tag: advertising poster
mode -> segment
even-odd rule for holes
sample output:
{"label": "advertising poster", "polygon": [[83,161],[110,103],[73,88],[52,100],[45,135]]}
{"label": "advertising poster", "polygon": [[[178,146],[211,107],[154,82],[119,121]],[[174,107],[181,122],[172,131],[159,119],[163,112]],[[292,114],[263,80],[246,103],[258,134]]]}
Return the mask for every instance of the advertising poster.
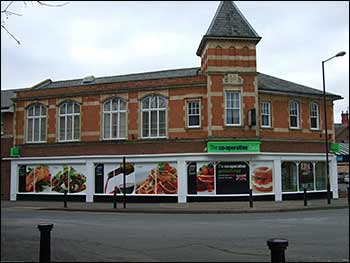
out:
{"label": "advertising poster", "polygon": [[299,165],[299,191],[303,191],[304,187],[305,188],[308,190],[314,190],[314,185],[313,168],[313,164],[310,162],[301,162]]}
{"label": "advertising poster", "polygon": [[265,162],[252,162],[251,165],[251,180],[253,193],[272,193],[273,191],[273,164],[270,162],[263,161]]}
{"label": "advertising poster", "polygon": [[19,168],[19,192],[44,193],[48,193],[52,192],[63,193],[65,189],[70,193],[84,193],[86,189],[86,178],[84,174],[84,165],[49,165],[40,164],[36,165],[21,165]]}
{"label": "advertising poster", "polygon": [[247,162],[219,162],[216,167],[216,194],[242,194],[249,193],[249,166]]}
{"label": "advertising poster", "polygon": [[153,163],[137,164],[135,168],[135,177],[136,187],[135,194],[177,194],[178,180],[176,165],[175,163],[161,162],[159,163]]}
{"label": "advertising poster", "polygon": [[198,195],[215,195],[214,174],[214,162],[199,162],[198,161],[197,166],[197,167],[196,190]]}
{"label": "advertising poster", "polygon": [[124,179],[123,170],[123,164],[121,163],[119,164],[104,164],[104,188],[103,192],[106,194],[113,194],[115,189],[117,192],[117,194],[130,194],[134,193],[135,187],[135,169],[133,163],[125,163],[125,180],[126,178],[125,186],[124,190],[124,184],[123,177]]}
{"label": "advertising poster", "polygon": [[188,194],[197,194],[197,182],[196,184],[197,178],[197,166],[196,162],[189,162],[187,165],[187,184],[188,190],[187,188]]}
{"label": "advertising poster", "polygon": [[68,193],[86,193],[86,176],[84,175],[85,171],[85,165],[53,165],[49,167],[50,171],[52,175],[52,191],[62,193],[66,190],[68,190]]}

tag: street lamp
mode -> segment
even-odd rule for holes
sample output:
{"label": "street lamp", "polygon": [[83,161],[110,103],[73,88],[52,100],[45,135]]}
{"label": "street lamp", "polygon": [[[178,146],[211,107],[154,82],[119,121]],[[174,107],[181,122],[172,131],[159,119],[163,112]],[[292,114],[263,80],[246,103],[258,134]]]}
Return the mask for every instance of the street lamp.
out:
{"label": "street lamp", "polygon": [[330,204],[331,202],[330,190],[329,171],[328,150],[329,152],[328,145],[328,136],[327,119],[326,100],[325,83],[324,64],[324,63],[336,57],[344,56],[346,53],[347,52],[341,51],[334,56],[330,58],[323,61],[322,60],[322,65],[323,85],[323,95],[324,109],[325,129],[325,141],[326,161],[326,168],[327,188],[327,203]]}

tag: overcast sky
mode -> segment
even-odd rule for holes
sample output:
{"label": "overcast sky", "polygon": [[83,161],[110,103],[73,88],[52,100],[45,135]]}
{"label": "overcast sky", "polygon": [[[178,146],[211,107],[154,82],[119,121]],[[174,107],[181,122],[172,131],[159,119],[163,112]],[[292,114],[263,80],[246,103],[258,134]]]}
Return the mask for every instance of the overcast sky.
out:
{"label": "overcast sky", "polygon": [[[106,2],[70,2],[66,6],[57,8],[34,5],[27,1],[27,6],[21,1],[12,4],[10,10],[23,16],[12,15],[5,21],[8,30],[20,40],[20,46],[2,29],[1,33],[1,90],[29,87],[48,78],[54,81],[81,78],[90,75],[97,77],[200,66],[200,58],[195,54],[202,37],[206,32],[219,4],[217,1],[129,2],[112,1]],[[322,74],[321,61],[331,57],[340,51],[348,53],[343,57],[335,58],[325,64],[326,90],[345,98],[335,102],[334,111],[335,122],[341,122],[340,112],[349,108],[349,3],[345,1],[299,2],[271,2],[235,1],[236,4],[255,30],[262,38],[257,47],[257,71],[321,90],[322,90]],[[8,2],[1,1],[2,11]],[[49,4],[65,3],[56,1]]]}

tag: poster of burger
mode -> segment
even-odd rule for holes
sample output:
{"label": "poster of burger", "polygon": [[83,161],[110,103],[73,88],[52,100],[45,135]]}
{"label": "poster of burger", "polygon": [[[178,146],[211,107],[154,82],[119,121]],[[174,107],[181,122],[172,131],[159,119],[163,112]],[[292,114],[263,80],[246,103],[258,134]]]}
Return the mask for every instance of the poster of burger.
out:
{"label": "poster of burger", "polygon": [[273,172],[272,174],[273,167],[272,162],[253,162],[251,165],[251,172],[252,170],[251,179],[253,193],[272,193],[273,191]]}

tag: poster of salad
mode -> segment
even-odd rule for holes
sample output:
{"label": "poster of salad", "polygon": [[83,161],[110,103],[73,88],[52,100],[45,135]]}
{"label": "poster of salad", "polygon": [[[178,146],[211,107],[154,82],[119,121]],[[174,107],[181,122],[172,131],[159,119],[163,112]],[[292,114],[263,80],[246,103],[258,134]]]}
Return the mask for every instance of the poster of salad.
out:
{"label": "poster of salad", "polygon": [[251,163],[251,184],[253,193],[272,193],[273,191],[273,163],[268,161],[260,162],[255,161]]}
{"label": "poster of salad", "polygon": [[196,186],[197,194],[200,195],[215,195],[214,171],[214,162],[197,162],[197,169]]}
{"label": "poster of salad", "polygon": [[86,193],[86,177],[84,173],[85,168],[84,165],[51,165],[50,168],[52,176],[52,192],[64,193],[65,189],[70,193]]}
{"label": "poster of salad", "polygon": [[219,162],[216,167],[216,194],[240,194],[249,193],[249,164],[246,162]]}
{"label": "poster of salad", "polygon": [[137,164],[135,168],[135,179],[136,185],[135,194],[177,194],[178,180],[176,165],[175,163],[163,162],[158,163],[153,163]]}
{"label": "poster of salad", "polygon": [[[125,184],[125,188],[124,190],[123,173],[123,163],[116,164],[103,164],[104,178],[103,193],[108,194],[114,194],[114,190],[116,190],[118,195],[123,193],[130,194],[134,193],[135,187],[135,169],[133,163],[125,163],[125,176],[126,180]],[[101,163],[100,166],[101,168]]]}

